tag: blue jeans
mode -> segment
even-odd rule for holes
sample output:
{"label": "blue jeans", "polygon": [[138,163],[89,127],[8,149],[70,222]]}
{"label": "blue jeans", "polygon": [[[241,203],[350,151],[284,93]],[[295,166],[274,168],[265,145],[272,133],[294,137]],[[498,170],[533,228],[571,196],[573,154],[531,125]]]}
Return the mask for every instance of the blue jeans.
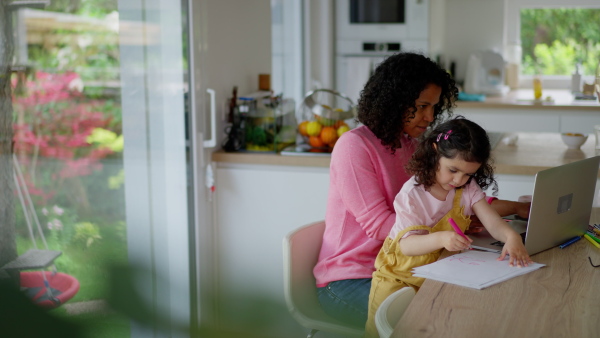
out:
{"label": "blue jeans", "polygon": [[327,286],[318,288],[318,298],[321,305],[325,312],[336,319],[357,327],[363,328],[367,320],[368,312],[368,303],[371,284],[371,278],[353,279],[330,282]]}

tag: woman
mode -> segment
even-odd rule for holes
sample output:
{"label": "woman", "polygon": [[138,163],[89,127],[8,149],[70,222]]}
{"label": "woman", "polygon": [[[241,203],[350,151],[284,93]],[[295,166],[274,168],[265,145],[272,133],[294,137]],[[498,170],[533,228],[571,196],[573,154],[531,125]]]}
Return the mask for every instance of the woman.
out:
{"label": "woman", "polygon": [[[380,64],[367,82],[359,100],[357,120],[363,125],[343,134],[336,144],[331,156],[329,193],[326,214],[326,227],[318,262],[314,269],[320,303],[328,314],[357,327],[363,327],[367,317],[368,300],[375,258],[395,221],[393,202],[396,195],[410,176],[403,170],[416,148],[418,138],[432,124],[442,119],[444,112],[451,115],[458,92],[454,81],[447,72],[425,56],[413,53],[400,53],[389,57]],[[487,199],[501,216],[516,214],[527,218],[530,204],[497,200]]]}

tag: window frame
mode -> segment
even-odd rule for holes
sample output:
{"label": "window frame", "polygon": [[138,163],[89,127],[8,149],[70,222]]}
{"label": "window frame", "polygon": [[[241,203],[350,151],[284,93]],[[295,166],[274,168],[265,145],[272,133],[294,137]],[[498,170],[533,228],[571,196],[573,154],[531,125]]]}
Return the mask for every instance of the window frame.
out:
{"label": "window frame", "polygon": [[[521,25],[520,18],[520,10],[528,8],[581,8],[600,9],[600,1],[596,0],[505,0],[505,12],[504,37],[505,35],[504,47],[513,43],[521,41],[520,30]],[[566,89],[570,87],[570,83],[571,77],[567,75],[541,75],[544,82],[544,88],[555,89]],[[519,88],[532,88],[532,82],[533,76],[520,74]],[[594,82],[594,76],[592,75],[581,76],[583,81]]]}

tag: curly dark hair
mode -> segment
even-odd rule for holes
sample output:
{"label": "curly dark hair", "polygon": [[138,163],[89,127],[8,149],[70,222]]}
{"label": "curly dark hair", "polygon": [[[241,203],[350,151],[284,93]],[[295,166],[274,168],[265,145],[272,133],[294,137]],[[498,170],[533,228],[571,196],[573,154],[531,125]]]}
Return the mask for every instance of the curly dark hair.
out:
{"label": "curly dark hair", "polygon": [[439,120],[441,115],[446,110],[451,117],[458,93],[456,85],[450,74],[429,58],[417,53],[404,52],[392,55],[379,64],[361,92],[358,104],[358,111],[357,120],[369,128],[381,141],[382,145],[388,147],[392,152],[401,147],[401,137],[405,123],[415,117],[416,107],[415,102],[426,87],[431,84],[439,86],[442,90],[439,103],[434,107],[434,125]]}
{"label": "curly dark hair", "polygon": [[[427,188],[435,184],[436,173],[439,168],[439,160],[442,156],[451,159],[459,156],[463,161],[481,163],[480,168],[468,179],[467,184],[474,178],[483,191],[491,186],[493,190],[493,195],[497,195],[498,187],[494,177],[493,161],[491,157],[491,148],[487,132],[479,125],[459,115],[453,119],[449,120],[426,132],[421,142],[406,167],[407,172],[415,176],[417,184],[422,184]],[[437,148],[433,147],[435,143]]]}

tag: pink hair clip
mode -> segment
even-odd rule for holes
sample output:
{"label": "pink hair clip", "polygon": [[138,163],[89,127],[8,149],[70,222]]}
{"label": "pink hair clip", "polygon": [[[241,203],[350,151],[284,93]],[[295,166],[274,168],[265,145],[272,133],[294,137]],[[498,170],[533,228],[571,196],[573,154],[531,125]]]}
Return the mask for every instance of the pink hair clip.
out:
{"label": "pink hair clip", "polygon": [[[444,136],[444,140],[447,140],[449,136],[452,132],[452,130],[449,130]],[[443,134],[443,132],[438,134],[436,142],[439,142]]]}

